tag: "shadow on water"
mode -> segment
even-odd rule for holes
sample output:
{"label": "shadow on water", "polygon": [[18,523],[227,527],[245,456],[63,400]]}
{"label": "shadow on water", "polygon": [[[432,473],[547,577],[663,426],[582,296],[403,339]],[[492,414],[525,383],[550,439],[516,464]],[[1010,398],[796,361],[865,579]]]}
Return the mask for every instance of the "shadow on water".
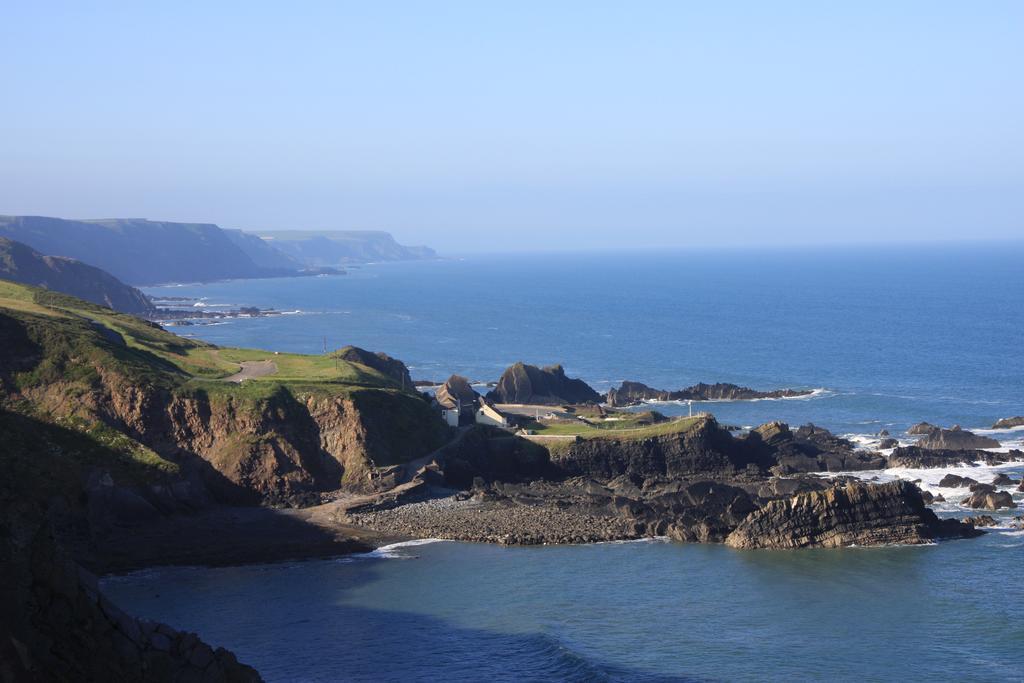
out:
{"label": "shadow on water", "polygon": [[[479,680],[660,681],[725,680],[890,680],[903,677],[972,680],[1016,677],[1023,632],[1015,613],[1024,602],[1024,588],[1011,581],[993,581],[992,570],[1009,577],[1020,563],[1021,549],[1001,547],[1007,537],[991,536],[927,547],[824,550],[789,552],[737,551],[721,546],[650,543],[520,548],[454,543],[407,546],[339,560],[216,569],[174,569],[114,579],[106,585],[110,596],[134,612],[200,633],[203,638],[231,649],[273,681]],[[978,562],[991,571],[977,572]]]}
{"label": "shadow on water", "polygon": [[[106,578],[103,591],[141,616],[198,632],[202,638],[233,650],[240,660],[257,668],[268,682],[315,681],[480,681],[484,680],[547,681],[638,681],[648,683],[686,683],[715,679],[648,672],[603,662],[579,652],[567,638],[544,632],[511,633],[456,625],[445,619],[411,612],[373,609],[345,604],[351,592],[379,580],[383,565],[376,552],[365,555],[323,561],[212,569],[171,567]],[[501,611],[505,600],[500,591],[494,594],[493,610]],[[253,600],[252,586],[261,585],[260,599]],[[329,592],[322,588],[329,581]]]}

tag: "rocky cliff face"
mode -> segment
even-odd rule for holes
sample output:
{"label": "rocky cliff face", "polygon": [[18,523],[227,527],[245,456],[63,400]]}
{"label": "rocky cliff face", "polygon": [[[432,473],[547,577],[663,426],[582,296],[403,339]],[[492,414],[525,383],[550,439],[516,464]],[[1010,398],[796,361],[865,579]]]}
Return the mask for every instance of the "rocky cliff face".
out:
{"label": "rocky cliff face", "polygon": [[611,389],[607,395],[607,402],[613,406],[626,406],[635,405],[647,401],[676,401],[745,400],[794,397],[809,395],[812,391],[788,389],[761,391],[728,383],[705,384],[699,383],[683,389],[672,391],[655,389],[638,382],[625,381],[616,389]]}
{"label": "rocky cliff face", "polygon": [[918,488],[904,480],[883,484],[851,483],[822,491],[799,494],[787,500],[771,501],[749,516],[726,538],[726,544],[735,548],[775,548],[838,547],[858,545],[916,544],[927,543],[939,538],[964,537],[976,534],[973,527],[954,520],[940,520],[926,507]]}
{"label": "rocky cliff face", "polygon": [[86,681],[180,681],[189,680],[234,683],[262,681],[256,670],[238,662],[233,654],[222,648],[211,647],[194,634],[181,632],[163,624],[139,620],[123,612],[99,591],[95,578],[61,553],[48,525],[24,514],[24,510],[5,509],[2,547],[0,553],[0,590],[4,606],[0,626],[0,668],[5,680]]}
{"label": "rocky cliff face", "polygon": [[[22,321],[0,314],[0,338],[8,352],[0,358],[0,384],[4,390],[3,401],[20,402],[54,419],[104,425],[113,435],[180,466],[185,477],[199,478],[222,501],[239,503],[278,502],[300,493],[347,488],[363,490],[375,487],[373,468],[403,463],[439,447],[446,437],[444,424],[420,395],[396,389],[322,386],[305,389],[270,382],[247,386],[244,392],[229,384],[209,384],[205,389],[189,386],[147,356],[133,357],[84,323],[69,321],[62,328]],[[128,361],[114,362],[122,353]]]}
{"label": "rocky cliff face", "polygon": [[156,512],[152,505],[180,506],[188,499],[187,490],[168,491],[178,483],[174,469],[155,458],[149,460],[128,458],[123,444],[106,433],[89,434],[0,409],[0,521],[0,679],[7,681],[169,681],[174,680],[259,681],[256,671],[237,662],[233,655],[165,625],[141,621],[122,612],[100,593],[95,579],[70,559],[70,551],[89,556],[95,536],[118,514],[139,524]]}
{"label": "rocky cliff face", "polygon": [[578,441],[552,452],[552,464],[566,476],[586,476],[601,480],[609,480],[619,476],[625,476],[638,481],[717,476],[730,477],[749,468],[762,473],[776,462],[769,453],[751,445],[745,440],[734,438],[711,417],[702,419],[693,427],[683,432],[635,440],[629,439],[596,438]]}
{"label": "rocky cliff face", "polygon": [[602,397],[582,380],[567,377],[561,364],[542,368],[518,362],[505,370],[493,391],[488,393],[487,398],[495,403],[559,405],[570,404],[595,403],[601,401]]}
{"label": "rocky cliff face", "polygon": [[54,256],[45,256],[24,244],[0,237],[0,278],[68,294],[117,311],[137,315],[151,315],[157,310],[149,299],[140,290],[125,284],[107,272],[73,259]]}

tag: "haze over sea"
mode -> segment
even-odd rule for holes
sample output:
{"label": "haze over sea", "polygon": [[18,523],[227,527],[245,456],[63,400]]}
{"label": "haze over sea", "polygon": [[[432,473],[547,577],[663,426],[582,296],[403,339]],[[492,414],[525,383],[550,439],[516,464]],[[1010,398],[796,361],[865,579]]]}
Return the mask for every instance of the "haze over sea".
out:
{"label": "haze over sea", "polygon": [[[302,314],[226,321],[222,324],[175,330],[219,344],[310,353],[352,344],[400,358],[410,366],[413,378],[442,381],[454,371],[477,381],[493,381],[516,360],[537,364],[563,363],[569,375],[581,377],[601,392],[627,378],[669,391],[700,382],[731,382],[759,389],[790,387],[823,389],[813,399],[713,404],[710,408],[723,422],[746,426],[777,418],[798,424],[810,421],[841,433],[876,433],[880,428],[901,429],[919,421],[984,428],[1000,417],[1024,412],[1024,243],[992,245],[915,246],[837,249],[684,251],[484,256],[450,260],[378,264],[351,268],[346,276],[236,281],[146,289],[151,296],[196,296],[208,307],[255,306]],[[661,405],[662,412],[682,412],[685,406]]]}
{"label": "haze over sea", "polygon": [[[736,551],[720,546],[646,542],[541,548],[507,548],[446,542],[396,547],[339,560],[222,569],[168,568],[105,580],[110,597],[132,612],[190,630],[233,651],[272,681],[400,680],[870,680],[893,679],[1021,680],[1024,670],[1024,585],[1016,578],[1024,560],[1024,532],[1003,526],[980,538],[920,547],[795,551]],[[497,256],[362,266],[338,276],[212,283],[147,289],[152,296],[197,297],[206,307],[243,305],[302,312],[176,329],[216,343],[312,353],[348,344],[386,352],[409,363],[414,378],[443,380],[452,371],[489,382],[516,359],[538,364],[558,363],[602,391],[626,378],[665,389],[721,380],[763,389],[787,387],[822,389],[809,399],[704,404],[721,422],[745,427],[774,419],[820,425],[870,445],[882,428],[905,440],[905,428],[918,421],[985,429],[1000,417],[1024,414],[1024,245],[1010,243],[834,249],[639,252]],[[943,515],[965,515],[954,492],[937,487],[944,470],[868,472],[869,476],[923,478],[922,486],[951,500],[935,508]],[[997,468],[961,468],[985,483],[998,471],[1021,476],[1021,463]],[[1020,446],[1024,430],[989,432],[1006,446]],[[664,403],[656,409],[675,415],[688,408]],[[1007,525],[1015,510],[998,515]]]}

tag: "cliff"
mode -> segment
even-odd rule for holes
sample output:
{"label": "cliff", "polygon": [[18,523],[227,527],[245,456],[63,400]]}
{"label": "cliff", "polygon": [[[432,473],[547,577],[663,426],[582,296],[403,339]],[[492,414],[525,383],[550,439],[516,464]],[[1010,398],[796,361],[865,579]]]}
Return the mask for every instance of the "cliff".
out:
{"label": "cliff", "polygon": [[[136,523],[146,519],[143,495],[150,491],[152,503],[169,508],[187,509],[188,499],[178,467],[154,455],[133,450],[127,442],[102,429],[87,432],[0,409],[0,471],[0,576],[0,675],[4,680],[87,681],[156,681],[173,680],[260,681],[254,669],[239,663],[232,654],[165,625],[135,619],[121,611],[100,592],[94,577],[72,561],[71,551],[88,556],[95,536],[103,532],[112,512]],[[100,493],[93,484],[99,471],[108,484]],[[169,492],[175,481],[183,484],[176,496]]]}
{"label": "cliff", "polygon": [[602,397],[581,379],[569,378],[560,364],[542,368],[517,362],[504,371],[493,390],[487,394],[487,398],[496,403],[557,405],[562,404],[576,404],[601,402]]}
{"label": "cliff", "polygon": [[550,447],[552,465],[565,476],[584,476],[607,481],[622,475],[636,481],[662,481],[695,477],[732,477],[750,468],[755,472],[764,473],[777,462],[769,453],[750,444],[747,440],[735,438],[711,417],[695,419],[693,424],[682,431],[639,439],[607,437],[582,439]]}
{"label": "cliff", "polygon": [[348,488],[362,490],[375,487],[374,469],[406,462],[440,446],[445,438],[445,426],[420,395],[398,389],[394,380],[361,363],[295,355],[272,356],[291,376],[272,375],[238,384],[223,381],[239,367],[229,357],[251,358],[255,352],[216,348],[172,335],[151,324],[52,293],[9,285],[0,290],[0,343],[7,351],[0,359],[0,405],[80,426],[82,430],[102,430],[129,445],[129,451],[175,464],[183,473],[200,479],[219,500],[235,502],[283,501],[302,493]]}
{"label": "cliff", "polygon": [[0,236],[0,278],[65,293],[117,311],[137,315],[148,315],[154,313],[156,309],[147,296],[137,289],[125,284],[105,271],[70,258],[43,255],[26,245]]}
{"label": "cliff", "polygon": [[265,231],[257,234],[267,243],[290,258],[308,268],[329,267],[355,263],[402,260],[435,259],[437,254],[429,247],[400,245],[389,233],[381,231]]}
{"label": "cliff", "polygon": [[954,520],[940,520],[925,505],[919,489],[909,482],[895,481],[885,484],[851,483],[821,491],[803,493],[786,500],[771,501],[744,519],[726,539],[726,544],[735,548],[785,548],[862,546],[929,543],[935,539],[976,535],[974,527]]}
{"label": "cliff", "polygon": [[812,391],[788,389],[761,391],[728,383],[705,384],[700,383],[675,391],[667,391],[652,388],[639,382],[623,381],[620,387],[609,390],[607,397],[608,404],[614,406],[627,406],[634,405],[647,401],[677,401],[746,400],[796,397],[810,395]]}

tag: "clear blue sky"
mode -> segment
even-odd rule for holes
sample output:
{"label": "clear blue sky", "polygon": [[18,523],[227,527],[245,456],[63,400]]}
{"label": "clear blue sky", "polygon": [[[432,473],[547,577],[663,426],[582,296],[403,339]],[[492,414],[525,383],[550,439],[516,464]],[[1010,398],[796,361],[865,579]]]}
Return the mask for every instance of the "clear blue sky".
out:
{"label": "clear blue sky", "polygon": [[77,217],[139,216],[170,220],[207,221],[245,229],[294,228],[387,229],[405,242],[428,243],[447,251],[620,246],[768,244],[1024,237],[1024,1],[820,2],[194,2],[56,3],[37,0],[0,4],[0,212]]}

